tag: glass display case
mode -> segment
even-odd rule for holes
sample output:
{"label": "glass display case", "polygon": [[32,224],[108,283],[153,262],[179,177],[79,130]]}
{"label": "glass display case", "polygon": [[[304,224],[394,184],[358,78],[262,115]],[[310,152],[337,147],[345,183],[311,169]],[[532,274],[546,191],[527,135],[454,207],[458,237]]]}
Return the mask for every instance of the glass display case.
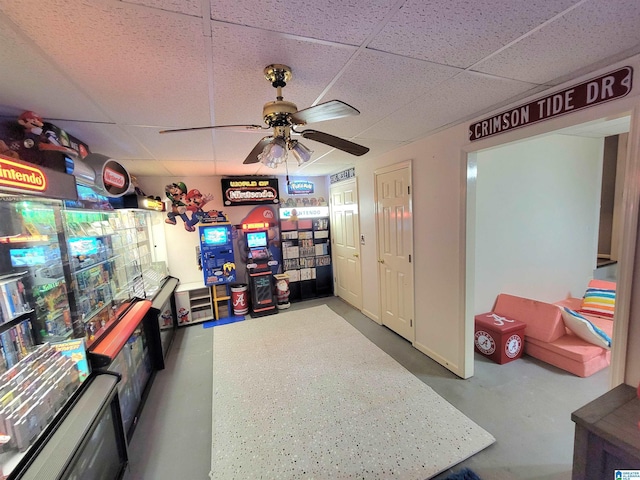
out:
{"label": "glass display case", "polygon": [[[0,478],[13,478],[12,469],[31,453],[42,437],[90,373],[84,352],[113,330],[131,306],[133,299],[144,299],[160,289],[166,276],[166,263],[155,247],[165,239],[153,239],[152,222],[146,212],[75,208],[65,201],[0,192],[0,347],[0,464]],[[126,388],[131,387],[138,407],[143,386],[149,383],[153,365],[148,353],[149,346],[141,324],[127,338],[120,360],[123,376],[132,376],[132,382],[122,382],[122,395],[127,396]],[[79,367],[79,357],[83,357],[84,368]],[[65,347],[72,344],[77,350]]]}
{"label": "glass display case", "polygon": [[95,371],[105,371],[120,374],[122,379],[118,386],[119,399],[124,428],[128,439],[130,439],[143,406],[145,394],[150,387],[154,370],[152,350],[149,340],[149,319],[147,315],[152,304],[149,300],[136,299],[131,302],[127,309],[113,329],[98,339],[88,352],[89,360]]}
{"label": "glass display case", "polygon": [[65,210],[63,214],[63,222],[67,243],[71,281],[71,312],[75,327],[75,337],[84,336],[88,347],[102,334],[117,317],[118,305],[135,295],[136,281],[142,282],[137,249],[128,248],[134,233],[123,225],[120,218],[107,212],[100,212]]}
{"label": "glass display case", "polygon": [[72,480],[114,480],[123,477],[128,461],[127,449],[119,407],[117,385],[120,379],[114,374],[92,374],[83,385],[79,396],[65,406],[65,410],[49,433],[48,440],[35,448],[35,453],[32,458],[25,458],[14,468],[9,480],[42,480],[49,479]]}

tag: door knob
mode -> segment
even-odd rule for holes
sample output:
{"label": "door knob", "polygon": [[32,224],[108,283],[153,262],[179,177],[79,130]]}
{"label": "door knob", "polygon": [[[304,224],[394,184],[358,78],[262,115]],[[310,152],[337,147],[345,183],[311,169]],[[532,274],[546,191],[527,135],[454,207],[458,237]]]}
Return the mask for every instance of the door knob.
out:
{"label": "door knob", "polygon": [[357,258],[359,258],[359,254],[358,253],[354,253],[353,256]]}
{"label": "door knob", "polygon": [[384,263],[384,259],[379,259],[378,262],[382,264]]}

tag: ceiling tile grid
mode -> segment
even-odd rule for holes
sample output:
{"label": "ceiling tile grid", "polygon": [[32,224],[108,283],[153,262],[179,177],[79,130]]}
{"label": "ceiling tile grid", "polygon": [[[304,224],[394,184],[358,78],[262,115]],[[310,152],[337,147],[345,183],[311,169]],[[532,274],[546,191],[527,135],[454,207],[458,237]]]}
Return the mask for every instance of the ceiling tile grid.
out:
{"label": "ceiling tile grid", "polygon": [[208,120],[208,106],[201,101],[207,95],[207,73],[202,61],[205,55],[201,20],[190,17],[170,14],[154,9],[142,9],[118,2],[87,3],[79,0],[51,0],[45,8],[24,9],[24,2],[5,0],[2,5],[3,11],[71,77],[80,88],[91,93],[92,97],[113,120],[119,123],[181,126],[190,124],[195,120]]}
{"label": "ceiling tile grid", "polygon": [[[276,89],[264,78],[264,67],[275,63],[287,65],[292,69],[292,78],[282,90],[284,100],[294,102],[300,110],[311,105],[325,87],[356,52],[354,47],[324,44],[256,29],[227,25],[213,22],[212,28],[213,62],[213,75],[216,124],[232,124],[243,123],[262,124],[262,108],[264,104],[276,99]],[[246,105],[250,110],[242,110]]]}
{"label": "ceiling tile grid", "polygon": [[502,52],[476,65],[474,70],[535,83],[545,83],[571,74],[583,68],[633,48],[640,53],[640,2],[636,0],[590,0]]}
{"label": "ceiling tile grid", "polygon": [[578,0],[509,0],[407,0],[403,6],[387,24],[368,46],[375,49],[458,67],[466,68],[575,4]]}
{"label": "ceiling tile grid", "polygon": [[216,169],[216,163],[212,161],[210,162],[176,161],[160,161],[159,164],[167,170],[171,176],[200,176],[202,177],[219,175]]}
{"label": "ceiling tile grid", "polygon": [[258,28],[268,31],[287,33],[304,37],[354,45],[360,45],[374,32],[378,25],[392,9],[397,0],[367,0],[366,2],[354,0],[263,0],[258,3],[254,0],[211,0],[211,19]]}
{"label": "ceiling tile grid", "polygon": [[462,71],[463,70],[377,51],[363,50],[358,55],[328,92],[323,100],[337,99],[342,100],[360,110],[360,116],[335,120],[318,127],[338,136],[353,137],[364,131],[390,114],[404,107]]}
{"label": "ceiling tile grid", "polygon": [[121,0],[125,3],[135,4],[153,8],[170,12],[175,12],[198,17],[202,16],[201,0]]}
{"label": "ceiling tile grid", "polygon": [[7,17],[0,16],[0,63],[3,67],[0,76],[0,114],[16,116],[25,110],[32,110],[47,118],[60,118],[91,119],[99,121],[109,121],[109,119],[91,99],[82,92],[78,91],[76,85],[40,54],[39,48],[14,30],[12,22],[7,22]]}
{"label": "ceiling tile grid", "polygon": [[92,152],[104,154],[119,159],[142,158],[150,158],[150,152],[143,144],[121,127],[111,124],[103,124],[98,126],[98,128],[84,128],[93,125],[70,121],[57,120],[53,123],[88,144]]}
{"label": "ceiling tile grid", "polygon": [[[119,163],[121,163],[130,174],[137,176],[166,176],[171,175],[172,170],[164,166],[163,163],[154,160],[142,159],[123,159],[115,157]],[[182,173],[179,175],[186,175],[186,170]],[[182,167],[176,163],[177,168]],[[150,192],[156,194],[158,192]]]}
{"label": "ceiling tile grid", "polygon": [[262,106],[276,99],[276,91],[264,77],[263,67],[278,62],[291,66],[294,76],[282,90],[284,100],[295,103],[299,109],[337,98],[360,110],[361,115],[311,124],[307,127],[343,137],[372,149],[360,158],[307,139],[303,142],[314,151],[311,161],[299,168],[291,158],[289,164],[291,174],[323,175],[369,160],[448,125],[456,124],[580,75],[640,51],[640,0],[344,0],[49,0],[46,5],[36,0],[0,0],[0,63],[6,67],[0,76],[0,114],[14,119],[23,109],[32,109],[90,145],[92,150],[126,162],[132,173],[140,175],[282,174],[283,166],[274,171],[259,163],[247,165],[242,163],[255,144],[272,130],[246,133],[222,129],[160,135],[159,129],[228,124],[263,124]]}
{"label": "ceiling tile grid", "polygon": [[515,96],[523,94],[537,87],[537,85],[494,77],[466,72],[459,75],[439,88],[431,91],[423,97],[415,101],[404,109],[393,114],[361,134],[359,138],[403,139],[407,141],[415,140],[449,124],[457,123],[461,119],[472,116],[471,112],[479,112],[499,104],[506,103]]}
{"label": "ceiling tile grid", "polygon": [[[199,161],[214,161],[213,146],[213,132],[209,130],[195,131],[191,132],[187,135],[173,134],[160,134],[158,128],[129,126],[124,126],[120,128],[133,139],[137,140],[140,144],[145,146],[147,153],[147,157],[162,160],[171,160],[182,161],[186,160]],[[130,155],[125,158],[132,158]]]}

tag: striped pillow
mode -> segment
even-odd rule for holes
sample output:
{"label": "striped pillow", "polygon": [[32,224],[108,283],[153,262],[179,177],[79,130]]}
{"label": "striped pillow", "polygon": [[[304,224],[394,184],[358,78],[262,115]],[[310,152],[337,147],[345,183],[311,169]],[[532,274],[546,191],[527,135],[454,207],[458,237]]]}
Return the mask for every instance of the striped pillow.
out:
{"label": "striped pillow", "polygon": [[606,318],[613,318],[614,314],[616,291],[609,289],[588,288],[583,298],[580,311],[582,313],[590,314]]}
{"label": "striped pillow", "polygon": [[611,349],[611,338],[602,330],[578,313],[564,306],[561,311],[565,326],[577,336],[590,343],[607,349]]}

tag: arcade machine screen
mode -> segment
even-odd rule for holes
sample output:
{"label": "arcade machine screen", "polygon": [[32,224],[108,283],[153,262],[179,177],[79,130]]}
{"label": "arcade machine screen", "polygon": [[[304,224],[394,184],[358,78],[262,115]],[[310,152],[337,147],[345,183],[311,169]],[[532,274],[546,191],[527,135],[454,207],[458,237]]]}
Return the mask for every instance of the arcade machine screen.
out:
{"label": "arcade machine screen", "polygon": [[230,241],[228,233],[229,233],[229,229],[225,227],[206,227],[202,229],[202,244],[209,246],[218,246],[227,245]]}
{"label": "arcade machine screen", "polygon": [[267,234],[266,230],[259,232],[248,232],[246,235],[247,245],[249,249],[262,248],[266,248],[268,243]]}

